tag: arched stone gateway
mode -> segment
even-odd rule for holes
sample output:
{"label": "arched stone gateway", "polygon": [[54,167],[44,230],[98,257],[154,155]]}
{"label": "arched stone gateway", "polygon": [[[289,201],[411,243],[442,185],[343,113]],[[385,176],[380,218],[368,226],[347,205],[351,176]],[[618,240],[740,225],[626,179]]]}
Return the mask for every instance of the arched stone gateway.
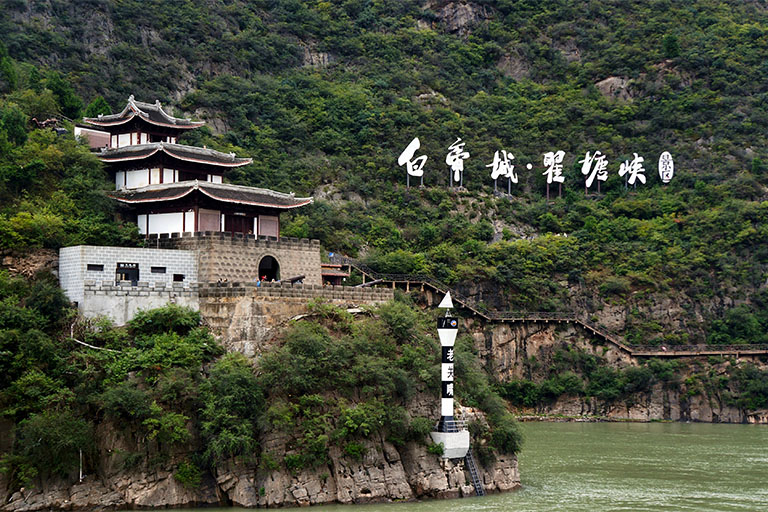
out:
{"label": "arched stone gateway", "polygon": [[267,255],[263,257],[259,263],[258,270],[258,275],[260,279],[268,281],[280,281],[280,270],[278,261],[272,256]]}

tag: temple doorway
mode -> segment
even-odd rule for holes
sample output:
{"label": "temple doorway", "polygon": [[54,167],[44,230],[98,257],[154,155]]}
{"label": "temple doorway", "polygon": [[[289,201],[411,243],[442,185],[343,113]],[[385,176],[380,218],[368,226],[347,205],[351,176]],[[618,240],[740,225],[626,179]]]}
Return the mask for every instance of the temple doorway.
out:
{"label": "temple doorway", "polygon": [[280,281],[279,265],[276,259],[271,256],[265,256],[260,262],[258,268],[258,274],[260,279],[268,281]]}

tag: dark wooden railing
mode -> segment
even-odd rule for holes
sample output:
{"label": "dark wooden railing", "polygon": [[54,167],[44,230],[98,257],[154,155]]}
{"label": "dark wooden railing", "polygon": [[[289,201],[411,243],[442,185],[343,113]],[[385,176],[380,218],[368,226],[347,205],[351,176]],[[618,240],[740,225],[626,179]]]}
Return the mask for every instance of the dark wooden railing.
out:
{"label": "dark wooden railing", "polygon": [[626,343],[620,334],[580,316],[573,312],[562,312],[501,311],[490,310],[483,304],[463,295],[444,283],[428,275],[418,274],[379,273],[355,259],[340,256],[333,256],[330,261],[335,264],[347,265],[361,273],[364,277],[381,284],[386,284],[394,287],[399,283],[405,284],[407,290],[413,287],[427,287],[439,293],[446,293],[450,290],[453,301],[476,315],[493,322],[543,322],[572,323],[612,344],[629,355],[641,357],[672,357],[716,355],[759,355],[768,354],[768,345],[763,344],[731,345],[682,345],[664,346],[634,345]]}

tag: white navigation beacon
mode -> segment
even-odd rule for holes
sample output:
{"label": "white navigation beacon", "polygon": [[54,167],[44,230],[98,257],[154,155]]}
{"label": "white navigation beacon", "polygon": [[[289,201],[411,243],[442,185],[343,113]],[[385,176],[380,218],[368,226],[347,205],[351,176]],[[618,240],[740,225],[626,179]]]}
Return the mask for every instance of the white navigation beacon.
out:
{"label": "white navigation beacon", "polygon": [[452,309],[454,306],[451,298],[450,291],[448,291],[438,306],[439,308]]}
{"label": "white navigation beacon", "polygon": [[454,420],[454,392],[455,358],[454,347],[458,331],[458,318],[449,316],[449,310],[454,307],[449,291],[437,307],[446,309],[446,316],[437,318],[437,329],[441,347],[441,416],[437,428],[437,432],[432,432],[431,437],[435,443],[444,443],[443,458],[460,458],[465,456],[469,447],[469,432]]}

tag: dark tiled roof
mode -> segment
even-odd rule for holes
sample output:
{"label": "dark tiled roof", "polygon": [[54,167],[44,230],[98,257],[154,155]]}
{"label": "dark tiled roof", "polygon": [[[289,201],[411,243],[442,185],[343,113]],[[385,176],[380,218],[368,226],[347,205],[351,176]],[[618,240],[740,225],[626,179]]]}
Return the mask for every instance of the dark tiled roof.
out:
{"label": "dark tiled roof", "polygon": [[127,123],[137,116],[151,124],[181,129],[188,129],[200,127],[205,123],[201,121],[197,122],[186,119],[173,117],[164,111],[161,104],[158,99],[154,104],[136,101],[132,95],[131,95],[125,108],[119,114],[101,115],[95,118],[84,118],[83,121],[90,124],[98,126],[113,126]]}
{"label": "dark tiled roof", "polygon": [[109,194],[114,198],[121,202],[132,204],[152,202],[169,201],[181,198],[196,191],[213,199],[229,203],[285,209],[290,209],[306,205],[313,201],[312,197],[304,198],[298,198],[291,194],[287,194],[265,189],[235,185],[206,182],[196,180],[182,182],[154,185],[133,189],[125,189]]}
{"label": "dark tiled roof", "polygon": [[160,151],[178,160],[208,164],[227,167],[237,167],[251,163],[253,159],[247,158],[238,158],[232,153],[224,153],[210,149],[162,142],[126,146],[119,148],[104,149],[98,156],[104,163],[111,163],[145,159]]}

